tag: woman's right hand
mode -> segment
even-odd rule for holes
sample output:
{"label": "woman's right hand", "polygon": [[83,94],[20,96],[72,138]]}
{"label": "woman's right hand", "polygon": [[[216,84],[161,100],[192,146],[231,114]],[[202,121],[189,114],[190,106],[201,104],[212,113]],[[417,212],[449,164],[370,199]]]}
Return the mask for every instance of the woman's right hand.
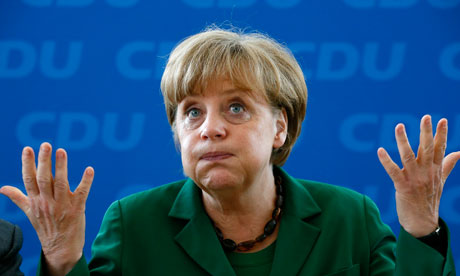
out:
{"label": "woman's right hand", "polygon": [[86,168],[80,183],[74,192],[70,192],[67,173],[67,153],[62,149],[58,149],[56,153],[55,176],[52,175],[52,164],[51,160],[52,148],[49,143],[43,143],[40,148],[38,159],[38,166],[35,165],[35,157],[33,149],[29,147],[25,147],[22,154],[22,174],[27,196],[22,193],[18,188],[10,186],[1,187],[0,192],[12,200],[26,215],[35,229],[40,240],[47,267],[46,268],[50,275],[64,275],[71,270],[81,257],[85,240],[85,205],[94,176],[94,170],[90,167]]}

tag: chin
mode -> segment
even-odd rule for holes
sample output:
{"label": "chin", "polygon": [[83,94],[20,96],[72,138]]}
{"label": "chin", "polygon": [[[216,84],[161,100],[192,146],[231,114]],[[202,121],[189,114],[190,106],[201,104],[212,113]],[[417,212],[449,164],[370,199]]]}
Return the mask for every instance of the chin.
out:
{"label": "chin", "polygon": [[240,185],[244,182],[243,178],[243,174],[241,172],[237,173],[232,171],[227,168],[223,167],[215,167],[211,168],[207,168],[206,170],[198,170],[196,175],[199,185],[202,185],[204,189],[209,190],[215,190],[213,191],[233,189]]}

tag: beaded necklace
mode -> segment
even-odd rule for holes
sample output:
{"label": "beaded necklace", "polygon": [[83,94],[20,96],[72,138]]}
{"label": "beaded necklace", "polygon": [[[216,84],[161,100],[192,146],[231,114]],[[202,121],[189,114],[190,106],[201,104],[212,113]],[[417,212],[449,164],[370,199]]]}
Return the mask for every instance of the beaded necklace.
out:
{"label": "beaded necklace", "polygon": [[219,240],[221,244],[225,251],[247,251],[253,248],[256,243],[260,243],[273,233],[281,217],[282,209],[284,198],[283,192],[282,181],[281,177],[277,176],[275,180],[276,196],[275,207],[272,213],[272,217],[266,224],[264,228],[264,232],[258,236],[254,239],[241,242],[237,243],[231,239],[224,239],[222,232],[215,224],[211,219],[214,229]]}

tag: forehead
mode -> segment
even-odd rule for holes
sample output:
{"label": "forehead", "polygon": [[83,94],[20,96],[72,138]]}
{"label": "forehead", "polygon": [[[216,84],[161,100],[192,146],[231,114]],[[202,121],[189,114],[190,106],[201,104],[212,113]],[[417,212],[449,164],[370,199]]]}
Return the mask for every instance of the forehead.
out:
{"label": "forehead", "polygon": [[[201,87],[195,87],[192,92],[188,97],[194,98],[193,97],[219,96],[232,96],[236,95],[250,98],[258,102],[262,102],[266,103],[266,96],[264,92],[260,92],[256,89],[235,84],[231,80],[223,78],[218,79],[210,80],[206,82],[205,86]],[[187,97],[183,98],[186,99]]]}

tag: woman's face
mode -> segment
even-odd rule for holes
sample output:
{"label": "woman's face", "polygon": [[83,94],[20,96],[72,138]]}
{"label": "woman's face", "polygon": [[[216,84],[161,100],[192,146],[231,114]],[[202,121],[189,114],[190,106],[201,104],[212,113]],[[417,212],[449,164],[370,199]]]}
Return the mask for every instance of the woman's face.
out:
{"label": "woman's face", "polygon": [[217,190],[234,189],[255,181],[266,173],[271,173],[271,167],[270,160],[272,149],[281,147],[286,139],[287,127],[285,112],[273,112],[272,109],[262,96],[238,89],[228,80],[217,80],[209,82],[202,95],[188,96],[179,103],[176,118],[176,133],[181,150],[182,162],[185,174],[190,177],[205,191]]}

